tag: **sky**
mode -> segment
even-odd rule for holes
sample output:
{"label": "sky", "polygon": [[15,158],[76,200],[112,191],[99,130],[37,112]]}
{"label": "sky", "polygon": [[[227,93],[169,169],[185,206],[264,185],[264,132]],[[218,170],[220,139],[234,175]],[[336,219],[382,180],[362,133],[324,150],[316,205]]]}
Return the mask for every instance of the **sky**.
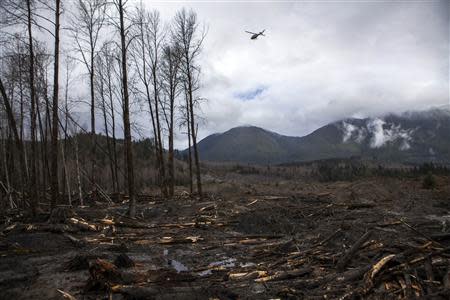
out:
{"label": "sky", "polygon": [[[199,113],[202,117],[198,134],[199,140],[213,133],[223,132],[237,126],[255,125],[284,135],[303,136],[331,122],[353,117],[378,117],[388,113],[400,113],[406,111],[450,106],[449,90],[449,13],[449,0],[397,1],[374,0],[270,1],[156,1],[142,0],[146,8],[158,10],[164,22],[170,21],[178,10],[183,7],[194,10],[207,33],[198,62],[201,67],[201,88],[198,96],[204,98]],[[151,137],[149,116],[140,108],[135,108],[133,120],[141,130],[133,132],[134,138]],[[187,148],[187,136],[177,131],[175,137],[175,148],[182,149]],[[89,128],[89,114],[79,106],[81,123]],[[88,98],[88,86],[75,90],[78,98]],[[258,32],[264,30],[266,34],[253,41],[245,31]],[[80,87],[87,84],[87,76],[81,76],[76,86]],[[63,34],[63,49],[68,48],[71,40]],[[82,65],[73,74],[87,73]],[[139,5],[140,0],[129,0],[130,6]],[[102,122],[98,122],[98,131],[103,131]]]}
{"label": "sky", "polygon": [[[350,117],[372,117],[390,113],[449,106],[449,1],[430,0],[426,1],[192,1],[149,1],[144,4],[149,8],[158,9],[165,20],[169,20],[181,6],[196,10],[199,19],[208,30],[200,60],[202,85],[200,95],[207,99],[202,105],[202,114],[206,120],[199,126],[199,138],[237,126],[254,125],[285,135],[301,136],[331,122]],[[265,29],[265,36],[252,41],[245,30],[257,32]],[[185,138],[179,135],[176,142],[177,147],[184,148]]]}

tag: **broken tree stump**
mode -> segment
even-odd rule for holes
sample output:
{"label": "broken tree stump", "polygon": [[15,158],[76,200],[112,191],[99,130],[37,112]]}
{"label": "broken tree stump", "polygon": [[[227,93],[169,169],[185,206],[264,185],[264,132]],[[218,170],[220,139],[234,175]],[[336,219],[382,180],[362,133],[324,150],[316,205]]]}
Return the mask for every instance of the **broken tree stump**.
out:
{"label": "broken tree stump", "polygon": [[95,261],[91,262],[89,268],[90,278],[86,286],[86,290],[90,290],[96,288],[106,290],[110,290],[111,287],[117,284],[121,284],[123,280],[121,273],[115,265],[105,260],[101,259],[96,259]]}

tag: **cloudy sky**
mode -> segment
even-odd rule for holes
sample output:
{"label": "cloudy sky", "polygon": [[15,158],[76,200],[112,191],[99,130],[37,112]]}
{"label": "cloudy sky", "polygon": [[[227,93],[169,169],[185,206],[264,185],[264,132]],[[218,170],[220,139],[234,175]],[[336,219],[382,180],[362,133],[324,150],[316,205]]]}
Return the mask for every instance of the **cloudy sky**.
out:
{"label": "cloudy sky", "polygon": [[[209,28],[202,55],[202,96],[208,99],[202,106],[203,115],[208,119],[200,128],[200,137],[241,125],[255,125],[286,135],[304,135],[323,125],[341,118],[375,116],[390,112],[397,112],[449,105],[449,1],[377,1],[248,1],[152,1],[144,4],[160,11],[164,19],[169,19],[179,7],[193,8],[202,22]],[[266,36],[252,41],[244,30],[258,31],[266,29]],[[183,138],[179,136],[177,145],[182,148]]]}

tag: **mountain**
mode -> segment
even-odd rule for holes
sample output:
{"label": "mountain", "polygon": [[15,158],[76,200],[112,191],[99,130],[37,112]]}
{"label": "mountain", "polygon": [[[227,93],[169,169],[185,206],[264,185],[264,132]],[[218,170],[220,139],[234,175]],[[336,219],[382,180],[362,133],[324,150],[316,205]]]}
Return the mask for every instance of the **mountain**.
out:
{"label": "mountain", "polygon": [[345,158],[354,156],[375,158],[384,161],[418,163],[429,161],[444,163],[450,163],[450,110],[435,109],[421,112],[409,112],[399,115],[391,114],[383,117],[360,119],[351,118],[331,123],[320,128],[308,135],[301,137],[285,136],[260,128],[252,126],[236,127],[225,132],[211,135],[205,138],[198,143],[199,152],[201,160],[210,161],[233,162],[260,164],[275,164],[333,158]]}

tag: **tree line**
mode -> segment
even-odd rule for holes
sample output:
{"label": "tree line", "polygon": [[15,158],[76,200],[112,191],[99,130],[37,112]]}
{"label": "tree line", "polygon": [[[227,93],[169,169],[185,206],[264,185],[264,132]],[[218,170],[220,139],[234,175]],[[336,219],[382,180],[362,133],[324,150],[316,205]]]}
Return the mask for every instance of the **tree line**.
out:
{"label": "tree line", "polygon": [[[180,9],[168,23],[163,21],[158,11],[148,9],[142,5],[132,5],[126,0],[78,0],[74,1],[54,0],[3,0],[0,4],[1,21],[0,42],[0,91],[2,103],[0,107],[0,127],[1,155],[0,194],[5,194],[10,207],[28,208],[34,216],[42,203],[48,196],[51,210],[64,201],[62,195],[69,195],[78,193],[81,206],[87,192],[107,196],[108,192],[125,191],[129,198],[129,216],[136,216],[136,180],[135,163],[133,144],[140,129],[136,121],[137,115],[144,111],[146,125],[152,132],[151,150],[157,172],[157,183],[163,197],[173,197],[176,180],[174,146],[175,134],[186,134],[188,139],[189,192],[202,195],[200,164],[197,146],[200,98],[200,54],[206,33],[193,10]],[[110,186],[100,186],[99,153],[106,154]],[[79,134],[89,135],[89,162],[80,157]],[[82,126],[76,112],[82,106],[89,106],[90,126]],[[107,143],[99,143],[98,128],[102,128]],[[81,87],[89,92],[80,91],[79,74],[83,74]],[[87,182],[88,187],[82,187],[82,182]]]}

